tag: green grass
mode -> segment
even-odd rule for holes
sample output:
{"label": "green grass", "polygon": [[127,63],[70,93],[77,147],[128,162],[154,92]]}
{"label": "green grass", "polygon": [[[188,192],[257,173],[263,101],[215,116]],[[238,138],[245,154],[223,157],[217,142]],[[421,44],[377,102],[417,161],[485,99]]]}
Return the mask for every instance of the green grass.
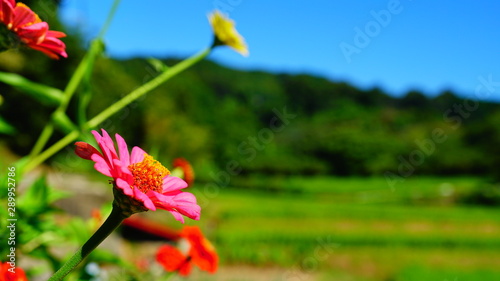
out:
{"label": "green grass", "polygon": [[[345,280],[440,280],[444,276],[459,276],[459,280],[497,280],[500,272],[500,211],[491,207],[460,205],[457,198],[481,186],[480,179],[466,177],[448,178],[417,177],[408,179],[395,189],[390,189],[383,178],[305,178],[295,177],[269,179],[272,189],[265,188],[265,178],[254,178],[248,180],[253,187],[240,186],[220,189],[216,196],[208,200],[203,212],[201,223],[215,244],[224,264],[252,264],[258,266],[271,266],[296,267],[305,272],[313,263],[315,276],[327,278],[334,276],[347,276]],[[200,185],[192,190],[199,195],[204,187]],[[407,275],[424,276],[420,279],[408,279]],[[480,279],[482,275],[489,278]]]}
{"label": "green grass", "polygon": [[424,266],[412,266],[407,268],[406,268],[396,276],[395,281],[419,281],[423,280],[430,281],[457,281],[462,280],[473,281],[496,280],[500,280],[500,273],[495,271],[487,270],[483,270],[461,271],[446,269],[437,269],[432,270]]}

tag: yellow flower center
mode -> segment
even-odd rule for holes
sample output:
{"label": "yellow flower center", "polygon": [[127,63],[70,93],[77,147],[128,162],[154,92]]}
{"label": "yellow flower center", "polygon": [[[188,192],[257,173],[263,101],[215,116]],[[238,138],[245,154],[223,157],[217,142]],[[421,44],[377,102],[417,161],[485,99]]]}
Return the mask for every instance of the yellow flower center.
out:
{"label": "yellow flower center", "polygon": [[163,178],[171,173],[167,168],[166,168],[159,162],[149,155],[145,154],[143,161],[129,165],[128,168],[131,172],[134,178],[134,183],[132,188],[136,187],[145,194],[150,190],[162,193],[163,187]]}

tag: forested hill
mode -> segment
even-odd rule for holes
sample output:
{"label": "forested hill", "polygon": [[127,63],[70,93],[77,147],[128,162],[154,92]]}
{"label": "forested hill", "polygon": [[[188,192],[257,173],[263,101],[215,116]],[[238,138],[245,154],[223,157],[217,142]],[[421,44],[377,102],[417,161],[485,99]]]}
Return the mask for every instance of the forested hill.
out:
{"label": "forested hill", "polygon": [[[349,84],[306,75],[273,74],[260,71],[241,71],[227,68],[210,61],[205,61],[173,78],[140,101],[131,105],[103,125],[108,130],[122,134],[132,142],[154,151],[161,160],[182,156],[210,171],[233,169],[238,173],[370,175],[390,172],[399,175],[410,174],[494,174],[500,163],[500,110],[498,104],[481,102],[458,97],[449,91],[431,99],[414,90],[399,98],[391,97],[379,89],[363,90]],[[93,95],[89,117],[93,115],[158,74],[154,66],[145,59],[117,60],[102,58],[96,63],[91,88]],[[35,140],[30,137],[41,130],[51,111],[41,107],[34,101],[1,83],[0,88],[5,101],[0,108],[0,115],[21,130],[22,142],[11,137],[11,147],[20,153],[25,153]],[[63,87],[69,72],[76,66],[76,61],[57,66],[57,61],[44,68],[27,65],[17,68],[17,72],[39,82],[46,82],[54,86]],[[38,122],[32,122],[33,118],[20,118],[15,115],[20,111],[39,115]],[[166,66],[174,65],[176,60],[164,60]],[[42,69],[65,68],[52,73]],[[5,72],[8,66],[0,65]]]}

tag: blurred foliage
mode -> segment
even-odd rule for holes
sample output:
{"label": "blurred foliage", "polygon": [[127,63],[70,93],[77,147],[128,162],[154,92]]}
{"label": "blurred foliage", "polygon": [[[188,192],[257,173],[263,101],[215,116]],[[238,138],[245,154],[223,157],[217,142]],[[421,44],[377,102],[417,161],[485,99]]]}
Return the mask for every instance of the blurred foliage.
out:
{"label": "blurred foliage", "polygon": [[[350,85],[307,75],[274,74],[256,71],[246,72],[227,68],[210,61],[204,61],[158,88],[142,100],[132,104],[102,124],[108,131],[121,133],[131,144],[158,149],[160,160],[183,156],[195,164],[203,163],[223,170],[229,161],[236,161],[244,173],[297,174],[377,175],[389,170],[396,172],[403,158],[409,161],[412,152],[418,149],[425,157],[415,170],[421,174],[468,174],[495,175],[495,168],[500,162],[498,150],[500,138],[500,111],[495,103],[479,102],[476,109],[467,113],[463,100],[448,91],[432,99],[417,91],[412,91],[400,98],[391,97],[379,89],[362,90]],[[93,95],[88,115],[93,116],[109,105],[156,75],[155,66],[142,59],[118,60],[103,57],[96,62],[91,87]],[[0,114],[6,122],[19,130],[18,134],[5,136],[14,152],[25,154],[35,141],[35,136],[47,122],[50,109],[38,105],[37,101],[5,85],[0,85],[6,103],[0,108]],[[51,62],[41,58],[26,58],[30,53],[17,54],[23,62],[16,72],[37,82],[59,87],[76,61]],[[445,141],[437,142],[431,138],[435,129],[443,130]],[[418,143],[425,143],[425,139],[431,141],[432,150],[429,154]],[[285,113],[296,117],[286,120],[275,120]],[[167,65],[173,65],[178,60],[162,60]],[[69,108],[69,115],[75,117],[75,106]],[[39,71],[47,66],[58,70],[50,71]],[[8,70],[6,63],[0,63],[1,70]],[[459,105],[466,115],[457,111]]]}
{"label": "blurred foliage", "polygon": [[466,272],[455,270],[447,270],[439,269],[437,270],[433,268],[422,266],[409,266],[400,272],[395,278],[389,280],[400,281],[417,281],[421,280],[436,281],[453,281],[464,280],[473,281],[492,280],[496,280],[500,278],[500,274],[497,272],[489,270],[470,270]]}
{"label": "blurred foliage", "polygon": [[[19,192],[18,179],[9,175],[9,182],[5,176],[0,176],[0,204],[6,207],[8,202],[12,202],[10,198],[14,199],[15,205],[9,208],[0,208],[0,217],[15,219],[14,223],[6,219],[0,220],[0,228],[5,229],[9,226],[15,225],[14,236],[14,242],[4,239],[5,244],[10,246],[0,248],[0,254],[5,257],[10,254],[11,247],[16,249],[16,259],[19,263],[20,257],[31,260],[35,265],[28,269],[28,276],[45,276],[59,269],[72,253],[66,249],[74,249],[84,244],[87,240],[102,223],[102,219],[93,216],[89,219],[71,216],[53,204],[60,199],[70,197],[70,193],[52,188],[47,182],[47,177],[43,175],[35,179],[23,192]],[[116,266],[123,269],[122,271],[127,273],[131,280],[151,280],[149,279],[135,279],[138,272],[136,267],[115,253],[106,249],[98,248],[91,253],[89,259],[84,260],[81,266],[66,278],[71,281],[82,280],[95,280],[96,276],[89,274],[87,267],[91,262],[104,266]],[[111,210],[111,203],[105,205],[97,212],[107,215]]]}
{"label": "blurred foliage", "polygon": [[[14,198],[15,205],[9,209],[5,208],[0,209],[1,217],[15,219],[14,242],[8,244],[16,249],[17,261],[21,255],[23,258],[28,257],[36,261],[37,266],[30,268],[28,273],[35,276],[58,270],[66,258],[54,253],[54,249],[62,249],[66,247],[74,247],[85,242],[100,222],[93,219],[87,221],[80,218],[71,218],[58,208],[54,207],[53,202],[71,195],[69,193],[54,189],[47,184],[46,175],[38,178],[23,192],[19,194],[18,180],[14,181],[1,177],[2,191],[0,202],[2,206],[7,206],[7,202],[11,202],[10,197]],[[92,261],[110,264],[122,264],[122,260],[106,250],[99,249],[91,254]],[[68,280],[91,280],[82,276],[86,274],[83,270],[74,272]],[[0,222],[1,229],[6,229],[8,225],[12,225],[12,221],[5,219]],[[0,252],[5,258],[10,252],[10,247],[1,247]],[[7,197],[7,189],[10,193]]]}
{"label": "blurred foliage", "polygon": [[[360,89],[350,84],[307,75],[276,74],[259,71],[237,71],[209,61],[203,61],[155,90],[144,98],[130,105],[101,125],[109,131],[120,133],[132,144],[157,149],[159,159],[165,160],[180,156],[189,159],[201,173],[199,179],[208,179],[210,170],[223,169],[232,161],[237,163],[241,174],[259,173],[288,175],[293,174],[380,175],[390,170],[396,173],[403,160],[410,161],[414,150],[424,155],[423,161],[416,166],[415,173],[445,175],[460,174],[497,175],[495,168],[499,165],[500,113],[499,104],[463,99],[448,90],[432,98],[416,89],[399,98],[390,96],[379,88]],[[70,58],[57,61],[51,60],[31,50],[9,51],[0,55],[0,70],[20,75],[34,82],[33,87],[41,84],[62,90],[86,50],[78,30],[67,30],[57,19],[57,1],[28,1],[44,20],[48,21],[53,29],[62,30],[71,35],[64,39]],[[93,97],[87,114],[91,117],[159,73],[156,69],[170,66],[180,61],[176,59],[165,59],[160,62],[139,58],[121,60],[103,57],[97,60],[91,80],[82,91],[91,91]],[[27,154],[50,117],[53,108],[45,106],[16,88],[0,83],[0,93],[5,101],[0,106],[0,132],[12,150],[21,155]],[[442,130],[446,140],[436,143],[432,138],[435,129]],[[434,141],[431,154],[418,145],[426,140]],[[76,102],[68,108],[68,116],[77,120]],[[285,113],[296,116],[287,120],[278,120]],[[55,134],[51,140],[58,140],[63,134]]]}

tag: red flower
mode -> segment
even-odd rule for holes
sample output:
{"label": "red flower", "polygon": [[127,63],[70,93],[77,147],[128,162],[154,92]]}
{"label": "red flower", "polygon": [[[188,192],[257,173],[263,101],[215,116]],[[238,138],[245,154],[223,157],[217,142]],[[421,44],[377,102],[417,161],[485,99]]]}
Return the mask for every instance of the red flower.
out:
{"label": "red flower", "polygon": [[11,265],[7,262],[3,263],[0,263],[0,281],[26,281],[28,280],[25,274],[24,270],[18,267],[11,267]]}
{"label": "red flower", "polygon": [[191,186],[194,181],[195,175],[193,169],[191,165],[186,159],[182,158],[175,158],[173,162],[173,166],[174,168],[178,167],[182,170],[184,175],[184,179],[188,185],[189,186]]}
{"label": "red flower", "polygon": [[102,137],[97,131],[91,131],[100,147],[101,152],[88,143],[82,142],[77,142],[75,151],[77,155],[84,159],[95,161],[94,168],[102,174],[113,178],[115,201],[121,200],[122,205],[133,213],[140,211],[163,209],[171,212],[178,221],[184,223],[183,215],[196,220],[200,217],[200,207],[196,202],[194,194],[180,191],[188,185],[181,179],[170,175],[170,171],[139,147],[133,147],[130,154],[124,138],[117,134],[115,136],[118,148],[117,152],[113,141],[106,131],[102,128]]}
{"label": "red flower", "polygon": [[180,233],[181,239],[181,247],[183,242],[188,244],[188,248],[184,253],[177,248],[170,245],[165,245],[159,248],[156,259],[164,268],[167,272],[178,271],[181,276],[187,276],[191,271],[193,263],[196,265],[202,270],[212,273],[216,272],[218,264],[218,256],[213,246],[203,235],[199,228],[195,226],[185,226]]}
{"label": "red flower", "polygon": [[188,276],[192,269],[192,265],[190,257],[186,256],[179,250],[173,246],[169,245],[165,245],[160,247],[157,253],[156,259],[158,263],[162,265],[167,272],[172,272],[176,271],[182,276]]}
{"label": "red flower", "polygon": [[32,11],[29,7],[22,3],[16,3],[15,0],[0,0],[0,20],[7,28],[9,30],[15,33],[21,42],[31,48],[42,52],[53,59],[58,59],[60,56],[67,57],[67,53],[65,51],[66,46],[62,41],[58,39],[67,36],[62,32],[49,30],[48,24],[40,19],[37,14]]}
{"label": "red flower", "polygon": [[178,231],[167,226],[148,219],[144,217],[138,216],[131,216],[123,221],[123,225],[136,229],[149,234],[169,240],[176,240],[180,237]]}

